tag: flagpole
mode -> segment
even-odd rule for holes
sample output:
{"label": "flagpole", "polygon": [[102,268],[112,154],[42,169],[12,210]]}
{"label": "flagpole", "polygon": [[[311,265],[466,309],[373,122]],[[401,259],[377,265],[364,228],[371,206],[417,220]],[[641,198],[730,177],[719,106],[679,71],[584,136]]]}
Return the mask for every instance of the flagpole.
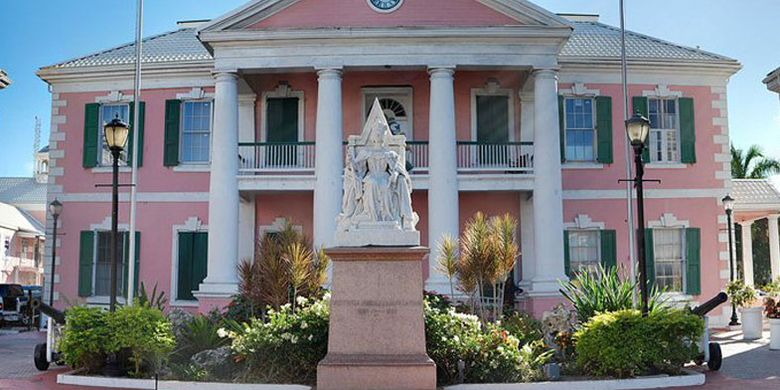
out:
{"label": "flagpole", "polygon": [[[126,260],[128,263],[127,298],[126,303],[132,306],[135,293],[135,276],[136,238],[136,218],[138,174],[139,136],[133,136],[132,147],[132,162],[130,208],[129,237],[129,252]],[[143,0],[137,0],[136,44],[135,59],[134,94],[134,116],[133,121],[134,127],[132,131],[136,131],[140,125],[141,79],[142,41],[143,23],[143,16],[144,4]]]}
{"label": "flagpole", "polygon": [[[627,76],[626,30],[625,27],[625,9],[624,0],[620,0],[620,19],[621,41],[621,73],[624,103],[624,124],[630,118],[629,101],[629,96]],[[637,279],[636,271],[635,234],[633,191],[632,182],[626,181],[627,216],[629,244],[630,273],[631,279],[634,283]],[[626,136],[625,138],[626,174],[627,179],[632,177],[632,150]],[[637,300],[636,288],[634,289],[632,294],[634,303],[636,306]]]}

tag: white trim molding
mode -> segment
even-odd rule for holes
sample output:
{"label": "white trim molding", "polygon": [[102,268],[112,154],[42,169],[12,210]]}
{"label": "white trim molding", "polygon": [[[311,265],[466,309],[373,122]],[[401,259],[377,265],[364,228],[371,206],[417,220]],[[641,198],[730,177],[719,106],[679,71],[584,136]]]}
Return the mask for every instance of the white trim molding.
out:
{"label": "white trim molding", "polygon": [[663,98],[678,98],[683,97],[683,93],[680,91],[673,91],[669,89],[668,85],[664,84],[660,84],[653,90],[644,90],[642,93],[644,97]]}
{"label": "white trim molding", "polygon": [[190,92],[186,93],[180,93],[175,96],[179,100],[203,100],[208,99],[210,100],[214,98],[214,93],[210,93],[206,92],[200,87],[193,87]]}
{"label": "white trim molding", "polygon": [[687,220],[680,220],[672,213],[664,213],[659,220],[653,220],[647,222],[648,228],[689,228],[691,223]]}
{"label": "white trim molding", "polygon": [[414,133],[414,91],[413,87],[405,86],[389,86],[385,87],[365,87],[361,88],[361,126],[364,125],[369,111],[373,102],[366,102],[366,95],[381,95],[394,100],[401,100],[400,103],[403,104],[406,114],[407,127],[406,132],[407,140],[415,140]]}
{"label": "white trim molding", "polygon": [[121,91],[117,90],[111,90],[107,95],[101,96],[97,96],[95,99],[95,103],[105,104],[118,103],[129,103],[134,101],[134,95],[124,95]]}
{"label": "white trim molding", "polygon": [[174,307],[198,307],[198,300],[180,300],[177,298],[178,290],[178,263],[179,241],[179,232],[208,232],[208,226],[202,222],[200,218],[195,216],[191,216],[182,224],[172,226],[171,247],[171,284],[170,293],[171,301],[170,305]]}
{"label": "white trim molding", "polygon": [[261,132],[260,136],[261,142],[265,142],[267,139],[267,100],[270,98],[298,98],[298,141],[303,141],[305,136],[305,95],[303,90],[295,90],[285,81],[281,81],[274,90],[267,91],[263,91],[261,97],[261,109],[260,113],[261,119]]}
{"label": "white trim molding", "polygon": [[[101,223],[95,224],[90,224],[90,231],[112,231],[112,220],[111,216],[107,216]],[[118,226],[118,231],[126,231],[130,230],[128,224],[124,224],[120,223]]]}
{"label": "white trim molding", "polygon": [[515,112],[515,93],[512,89],[506,88],[502,88],[498,80],[490,77],[486,82],[483,88],[472,88],[470,100],[471,118],[471,141],[477,141],[477,96],[506,96],[508,99],[508,142],[514,142],[516,137]]}
{"label": "white trim molding", "polygon": [[581,82],[575,82],[572,86],[572,88],[566,89],[561,89],[560,94],[564,96],[592,97],[596,97],[601,95],[600,90],[596,89],[591,89],[587,88],[585,84]]}
{"label": "white trim molding", "polygon": [[[292,223],[286,218],[278,217],[269,225],[261,225],[257,227],[257,237],[258,241],[262,239],[267,233],[273,233],[282,231],[286,225]],[[299,233],[303,233],[303,225],[292,225],[293,229]]]}
{"label": "white trim molding", "polygon": [[592,229],[603,230],[607,227],[604,222],[594,222],[590,216],[586,214],[579,214],[574,218],[574,222],[568,222],[563,224],[565,229],[587,230]]}

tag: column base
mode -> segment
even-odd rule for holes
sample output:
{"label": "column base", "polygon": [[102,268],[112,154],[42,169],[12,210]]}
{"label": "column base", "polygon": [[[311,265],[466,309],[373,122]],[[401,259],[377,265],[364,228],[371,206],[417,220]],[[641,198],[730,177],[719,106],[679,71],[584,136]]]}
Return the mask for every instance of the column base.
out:
{"label": "column base", "polygon": [[528,313],[537,319],[541,319],[545,312],[549,312],[556,306],[560,304],[566,304],[568,301],[559,293],[555,294],[545,293],[547,294],[527,292],[521,295],[517,302],[518,309]]}
{"label": "column base", "polygon": [[198,299],[198,312],[203,314],[211,312],[215,309],[222,310],[232,302],[232,297],[237,293],[238,289],[237,284],[229,283],[209,283],[204,281],[204,283],[201,283],[198,291],[193,292],[193,295]]}
{"label": "column base", "polygon": [[544,295],[560,295],[561,281],[567,281],[570,279],[564,275],[552,278],[548,277],[541,277],[533,278],[526,286],[528,294],[537,296]]}
{"label": "column base", "polygon": [[[425,291],[442,295],[450,296],[454,294],[456,298],[461,295],[457,289],[457,283],[453,282],[452,289],[448,278],[437,276],[432,277],[428,278],[425,283]],[[454,291],[450,290],[454,289]]]}

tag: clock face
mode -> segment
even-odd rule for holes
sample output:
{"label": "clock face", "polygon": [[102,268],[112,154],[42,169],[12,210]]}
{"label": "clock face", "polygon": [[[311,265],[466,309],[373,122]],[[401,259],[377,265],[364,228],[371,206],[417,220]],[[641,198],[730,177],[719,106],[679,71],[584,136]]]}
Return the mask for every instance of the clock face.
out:
{"label": "clock face", "polygon": [[404,0],[368,0],[369,5],[377,11],[381,12],[385,12],[385,13],[394,11],[400,7]]}

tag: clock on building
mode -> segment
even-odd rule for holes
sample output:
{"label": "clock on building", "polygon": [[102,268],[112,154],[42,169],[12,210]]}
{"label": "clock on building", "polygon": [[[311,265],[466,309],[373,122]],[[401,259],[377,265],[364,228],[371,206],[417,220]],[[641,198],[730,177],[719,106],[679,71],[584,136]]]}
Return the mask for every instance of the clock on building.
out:
{"label": "clock on building", "polygon": [[379,12],[383,12],[387,13],[392,12],[398,9],[402,4],[404,0],[367,0],[370,6],[375,10]]}

